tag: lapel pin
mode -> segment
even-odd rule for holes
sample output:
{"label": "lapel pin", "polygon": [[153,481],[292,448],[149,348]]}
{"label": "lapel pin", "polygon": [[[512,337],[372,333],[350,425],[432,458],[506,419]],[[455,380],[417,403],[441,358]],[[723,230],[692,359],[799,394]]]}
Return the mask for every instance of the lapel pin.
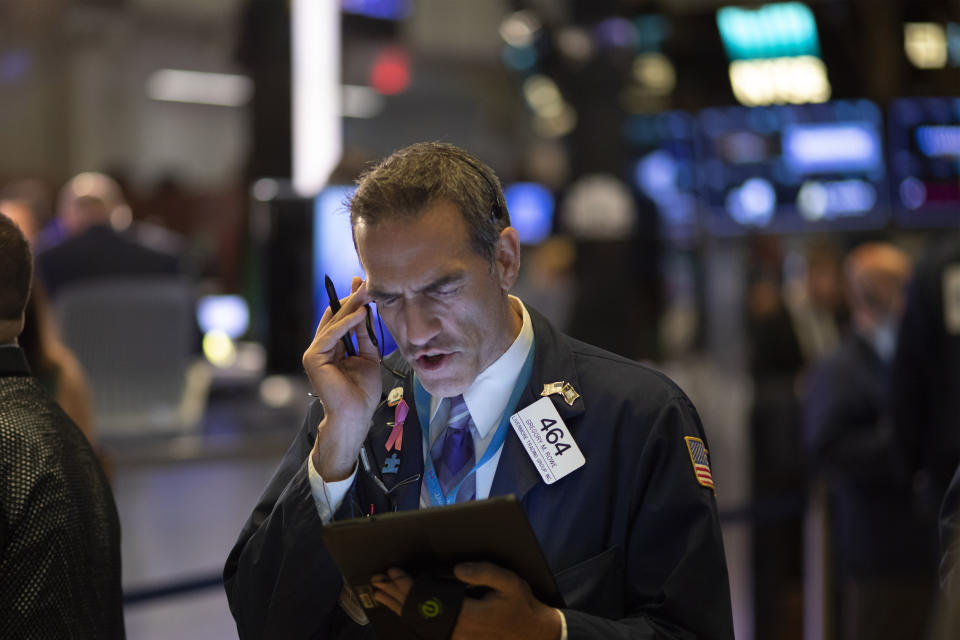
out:
{"label": "lapel pin", "polygon": [[393,407],[397,405],[403,398],[403,387],[399,386],[392,389],[389,393],[387,399],[387,404],[389,407]]}
{"label": "lapel pin", "polygon": [[544,387],[541,393],[541,397],[545,397],[547,396],[561,393],[564,382],[555,382],[553,383],[544,384]]}
{"label": "lapel pin", "polygon": [[561,395],[564,400],[568,405],[572,406],[576,400],[580,395],[569,382],[562,381],[545,384],[540,396],[544,397],[552,395]]}
{"label": "lapel pin", "polygon": [[561,394],[568,405],[572,406],[576,400],[580,395],[569,382],[564,382],[561,390]]}

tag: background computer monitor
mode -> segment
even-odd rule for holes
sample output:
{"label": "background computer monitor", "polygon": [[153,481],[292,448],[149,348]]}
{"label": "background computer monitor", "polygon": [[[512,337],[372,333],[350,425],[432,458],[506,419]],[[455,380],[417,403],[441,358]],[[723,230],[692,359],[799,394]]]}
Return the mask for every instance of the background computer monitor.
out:
{"label": "background computer monitor", "polygon": [[706,227],[717,235],[734,235],[751,231],[772,233],[867,229],[883,226],[888,218],[889,204],[882,139],[882,113],[875,104],[866,100],[748,108],[732,107],[706,109],[699,114],[698,177]]}
{"label": "background computer monitor", "polygon": [[890,179],[896,219],[899,224],[910,227],[955,227],[960,221],[960,99],[939,97],[895,99],[890,103],[888,118],[888,136]]}

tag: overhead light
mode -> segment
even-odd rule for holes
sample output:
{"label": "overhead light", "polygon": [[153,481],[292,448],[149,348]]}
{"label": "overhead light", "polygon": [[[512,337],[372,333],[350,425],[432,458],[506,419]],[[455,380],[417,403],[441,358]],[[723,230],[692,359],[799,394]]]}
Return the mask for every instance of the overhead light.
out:
{"label": "overhead light", "polygon": [[293,127],[293,182],[297,193],[306,196],[315,196],[323,187],[342,156],[343,142],[341,111],[341,50],[340,3],[336,0],[291,0]]}
{"label": "overhead light", "polygon": [[810,55],[819,57],[819,43],[815,18],[809,6],[799,2],[788,2],[761,6],[757,9],[726,7],[718,10],[716,20],[724,47],[730,60],[759,59]]}
{"label": "overhead light", "polygon": [[559,138],[567,135],[575,129],[577,124],[577,115],[575,110],[568,105],[564,104],[559,112],[546,116],[542,115],[535,116],[533,123],[533,129],[539,135],[545,138]]}
{"label": "overhead light", "polygon": [[511,14],[504,19],[499,29],[500,36],[508,45],[520,48],[532,45],[537,32],[541,29],[541,22],[533,12],[524,9]]}
{"label": "overhead light", "polygon": [[639,54],[634,60],[632,69],[634,78],[642,89],[651,94],[660,96],[667,95],[674,90],[676,83],[676,73],[673,63],[664,55],[657,52]]}
{"label": "overhead light", "polygon": [[395,95],[403,92],[409,87],[411,78],[411,65],[409,56],[404,50],[398,47],[388,47],[377,53],[370,72],[370,83],[374,89],[384,95]]}
{"label": "overhead light", "polygon": [[152,73],[148,78],[146,87],[147,95],[153,100],[233,107],[240,107],[248,104],[253,92],[253,82],[243,75],[168,69],[162,69]]}
{"label": "overhead light", "polygon": [[550,78],[541,74],[529,77],[523,84],[523,92],[526,100],[531,109],[543,115],[548,115],[563,107],[563,98],[555,82]]}
{"label": "overhead light", "polygon": [[589,33],[580,27],[568,26],[558,30],[555,36],[555,44],[558,50],[571,62],[578,64],[583,64],[589,61],[594,52],[594,45]]}
{"label": "overhead light", "polygon": [[366,119],[377,117],[384,110],[386,103],[386,98],[380,93],[371,87],[358,85],[342,85],[342,113],[343,117]]}
{"label": "overhead light", "polygon": [[826,68],[822,60],[813,56],[792,57],[758,60],[736,60],[730,63],[729,76],[734,95],[739,102],[747,106],[756,106],[774,104],[794,104],[826,102],[830,98],[831,88],[827,77]]}
{"label": "overhead light", "polygon": [[904,28],[904,50],[909,61],[917,68],[925,69],[942,68],[946,66],[948,58],[948,51],[946,31],[944,26],[936,23],[924,22],[920,23],[905,23]]}

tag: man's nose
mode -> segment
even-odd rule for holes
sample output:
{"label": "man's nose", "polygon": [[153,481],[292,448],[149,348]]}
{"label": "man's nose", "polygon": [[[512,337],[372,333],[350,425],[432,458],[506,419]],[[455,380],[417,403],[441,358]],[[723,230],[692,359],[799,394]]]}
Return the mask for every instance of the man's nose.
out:
{"label": "man's nose", "polygon": [[429,309],[429,305],[407,304],[404,310],[404,319],[407,340],[410,344],[420,347],[427,345],[440,331],[441,325],[439,318]]}

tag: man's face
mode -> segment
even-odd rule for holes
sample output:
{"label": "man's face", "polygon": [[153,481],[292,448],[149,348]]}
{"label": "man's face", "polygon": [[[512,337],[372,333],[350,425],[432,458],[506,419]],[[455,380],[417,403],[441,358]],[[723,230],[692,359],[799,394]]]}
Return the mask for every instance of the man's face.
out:
{"label": "man's face", "polygon": [[361,221],[355,227],[358,252],[367,277],[367,291],[377,304],[384,321],[424,388],[432,394],[444,397],[460,394],[468,388],[477,376],[510,346],[519,328],[506,295],[515,280],[520,257],[515,230],[507,229],[501,235],[493,266],[471,248],[465,221],[456,206],[442,200],[413,220],[392,221],[370,226]]}

